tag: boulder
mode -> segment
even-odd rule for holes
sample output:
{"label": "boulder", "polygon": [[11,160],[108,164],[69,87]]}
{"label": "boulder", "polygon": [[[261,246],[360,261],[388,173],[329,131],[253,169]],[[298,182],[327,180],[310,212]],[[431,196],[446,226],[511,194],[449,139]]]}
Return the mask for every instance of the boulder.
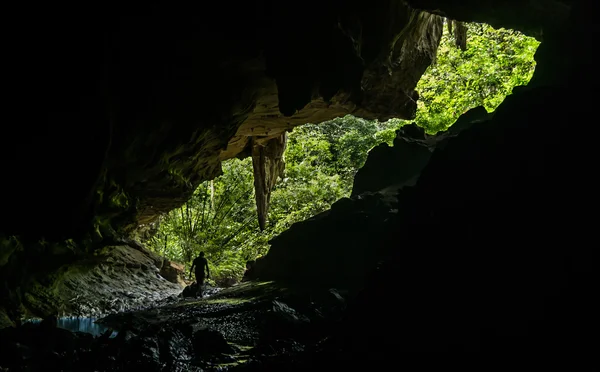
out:
{"label": "boulder", "polygon": [[181,285],[181,286],[185,286],[185,283],[183,279],[184,271],[184,265],[179,263],[174,262],[167,259],[166,258],[163,262],[162,268],[160,270],[160,275],[170,282]]}
{"label": "boulder", "polygon": [[140,245],[123,244],[115,246],[107,246],[89,255],[85,255],[68,265],[62,266],[54,273],[38,274],[34,285],[24,295],[24,305],[30,314],[42,317],[59,314],[82,316],[99,316],[129,309],[143,307],[180,293],[183,288],[181,284],[172,283],[161,276],[156,262],[163,260]]}
{"label": "boulder", "polygon": [[[258,259],[247,276],[248,279],[275,280],[283,280],[306,285],[318,285],[332,287],[353,287],[360,286],[366,274],[386,251],[385,247],[379,248],[373,243],[377,238],[384,221],[392,217],[397,211],[394,204],[398,201],[394,194],[368,193],[356,197],[343,199],[333,204],[331,209],[305,221],[293,224],[291,228],[271,240],[271,249],[266,255]],[[368,235],[363,232],[370,231]]]}

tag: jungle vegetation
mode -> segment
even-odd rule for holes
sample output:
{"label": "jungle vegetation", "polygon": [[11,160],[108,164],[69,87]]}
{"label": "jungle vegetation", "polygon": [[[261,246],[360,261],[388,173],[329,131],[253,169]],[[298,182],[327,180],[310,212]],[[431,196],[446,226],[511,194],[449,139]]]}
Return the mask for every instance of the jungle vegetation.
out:
{"label": "jungle vegetation", "polygon": [[[244,272],[246,260],[254,259],[269,252],[269,240],[295,223],[311,217],[326,210],[337,200],[350,195],[354,176],[366,160],[369,150],[382,142],[392,143],[396,130],[409,122],[394,119],[386,122],[369,121],[349,116],[319,124],[308,124],[294,129],[288,136],[288,142],[284,157],[286,168],[284,177],[280,180],[272,193],[267,228],[261,232],[257,222],[251,158],[230,160],[223,164],[223,174],[212,181],[202,183],[187,203],[165,215],[153,226],[153,235],[145,241],[146,245],[170,259],[189,265],[198,252],[205,251],[211,267],[212,277],[218,283],[228,278],[239,278]],[[534,39],[512,30],[496,29],[484,24],[468,24],[467,50],[458,49],[449,30],[445,29],[435,63],[429,67],[416,87],[420,97],[415,122],[430,134],[447,129],[463,113],[474,107],[482,105],[491,113],[516,86],[528,84],[535,67],[534,55],[539,43]]]}

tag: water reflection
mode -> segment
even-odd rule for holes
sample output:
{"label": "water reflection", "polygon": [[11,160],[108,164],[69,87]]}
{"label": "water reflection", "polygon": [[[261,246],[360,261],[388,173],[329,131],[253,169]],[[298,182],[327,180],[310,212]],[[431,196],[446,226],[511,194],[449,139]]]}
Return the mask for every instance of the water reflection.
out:
{"label": "water reflection", "polygon": [[[94,323],[98,318],[90,317],[64,317],[58,319],[57,326],[64,329],[74,332],[82,332],[91,334],[94,336],[100,336],[110,329],[100,324]],[[26,322],[36,323],[36,324],[42,321],[39,319],[31,319]],[[115,330],[110,337],[115,337],[117,333]]]}

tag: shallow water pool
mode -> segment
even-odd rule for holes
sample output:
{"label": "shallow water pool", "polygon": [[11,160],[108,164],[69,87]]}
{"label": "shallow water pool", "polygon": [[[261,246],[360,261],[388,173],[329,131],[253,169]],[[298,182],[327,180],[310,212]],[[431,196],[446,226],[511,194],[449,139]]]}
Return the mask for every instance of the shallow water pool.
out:
{"label": "shallow water pool", "polygon": [[[57,324],[58,327],[64,329],[74,332],[80,332],[87,333],[91,334],[96,337],[101,335],[111,329],[95,322],[98,318],[90,317],[63,317],[58,319]],[[27,322],[36,324],[41,322],[41,319],[30,319],[25,321]],[[113,331],[110,337],[114,337],[117,335],[117,331]]]}

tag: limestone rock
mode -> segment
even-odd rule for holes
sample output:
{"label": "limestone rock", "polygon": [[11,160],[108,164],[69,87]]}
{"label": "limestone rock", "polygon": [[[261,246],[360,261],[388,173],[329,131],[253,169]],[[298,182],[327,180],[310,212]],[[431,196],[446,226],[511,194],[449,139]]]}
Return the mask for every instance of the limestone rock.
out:
{"label": "limestone rock", "polygon": [[[66,16],[68,9],[54,8],[44,16],[26,19],[41,30],[29,48],[13,53],[26,61],[40,60],[37,56],[26,54],[45,50],[55,56],[40,66],[17,72],[28,64],[18,63],[8,69],[27,78],[14,80],[16,92],[27,86],[38,86],[37,95],[14,104],[13,111],[28,114],[8,121],[27,123],[27,127],[16,125],[11,139],[2,148],[3,169],[14,179],[6,183],[8,199],[2,202],[7,218],[1,224],[8,234],[28,234],[49,239],[80,238],[95,230],[100,240],[114,233],[127,233],[184,203],[200,183],[220,175],[222,160],[250,155],[255,146],[263,147],[297,125],[317,123],[349,114],[371,119],[413,118],[416,110],[415,84],[434,58],[442,31],[442,17],[412,9],[403,1],[391,0],[373,9],[364,2],[310,1],[292,11],[276,3],[250,1],[234,8],[224,3],[213,9],[213,17],[207,18],[195,2],[181,8],[150,6],[144,16],[129,16],[126,6],[121,13],[101,14],[91,7],[85,21]],[[44,196],[22,192],[41,180],[49,180]],[[42,213],[34,222],[23,212],[35,209]],[[36,172],[31,172],[25,159],[37,159]],[[13,156],[26,148],[28,156]]]}
{"label": "limestone rock", "polygon": [[156,266],[154,254],[145,249],[133,248],[128,245],[106,247],[93,255],[82,258],[66,266],[61,267],[57,273],[44,277],[38,275],[36,283],[25,295],[25,306],[31,314],[41,316],[61,314],[88,316],[98,316],[128,309],[143,307],[181,292],[183,286],[170,282],[161,276]]}
{"label": "limestone rock", "polygon": [[[427,164],[432,153],[433,149],[421,142],[402,138],[402,131],[398,131],[393,147],[389,147],[386,143],[381,144],[370,151],[366,163],[357,173],[354,180],[352,195],[355,196],[365,192],[376,192],[391,187],[400,188],[404,186],[410,186],[415,184],[422,170]],[[404,131],[411,132],[409,128],[403,128]],[[417,127],[413,123],[410,127]]]}
{"label": "limestone rock", "polygon": [[488,113],[482,105],[467,111],[446,131],[440,132],[435,135],[427,135],[423,129],[414,124],[407,125],[398,130],[392,148],[384,142],[370,150],[367,160],[364,166],[356,173],[352,193],[352,197],[365,192],[370,192],[399,190],[404,187],[415,185],[422,171],[428,163],[434,150],[438,147],[444,147],[450,138],[455,137],[472,126],[490,119],[493,115]]}
{"label": "limestone rock", "polygon": [[160,270],[160,275],[167,280],[172,283],[178,284],[185,287],[185,283],[183,279],[184,271],[184,265],[165,259],[161,269]]}
{"label": "limestone rock", "polygon": [[373,249],[379,232],[385,221],[395,214],[394,205],[397,201],[395,193],[389,194],[373,193],[340,200],[333,205],[331,209],[303,222],[296,223],[288,230],[271,240],[271,248],[267,255],[257,260],[247,278],[258,278],[262,280],[281,280],[296,283],[315,284],[326,286],[354,287],[364,281],[363,277],[380,258],[384,251]]}

